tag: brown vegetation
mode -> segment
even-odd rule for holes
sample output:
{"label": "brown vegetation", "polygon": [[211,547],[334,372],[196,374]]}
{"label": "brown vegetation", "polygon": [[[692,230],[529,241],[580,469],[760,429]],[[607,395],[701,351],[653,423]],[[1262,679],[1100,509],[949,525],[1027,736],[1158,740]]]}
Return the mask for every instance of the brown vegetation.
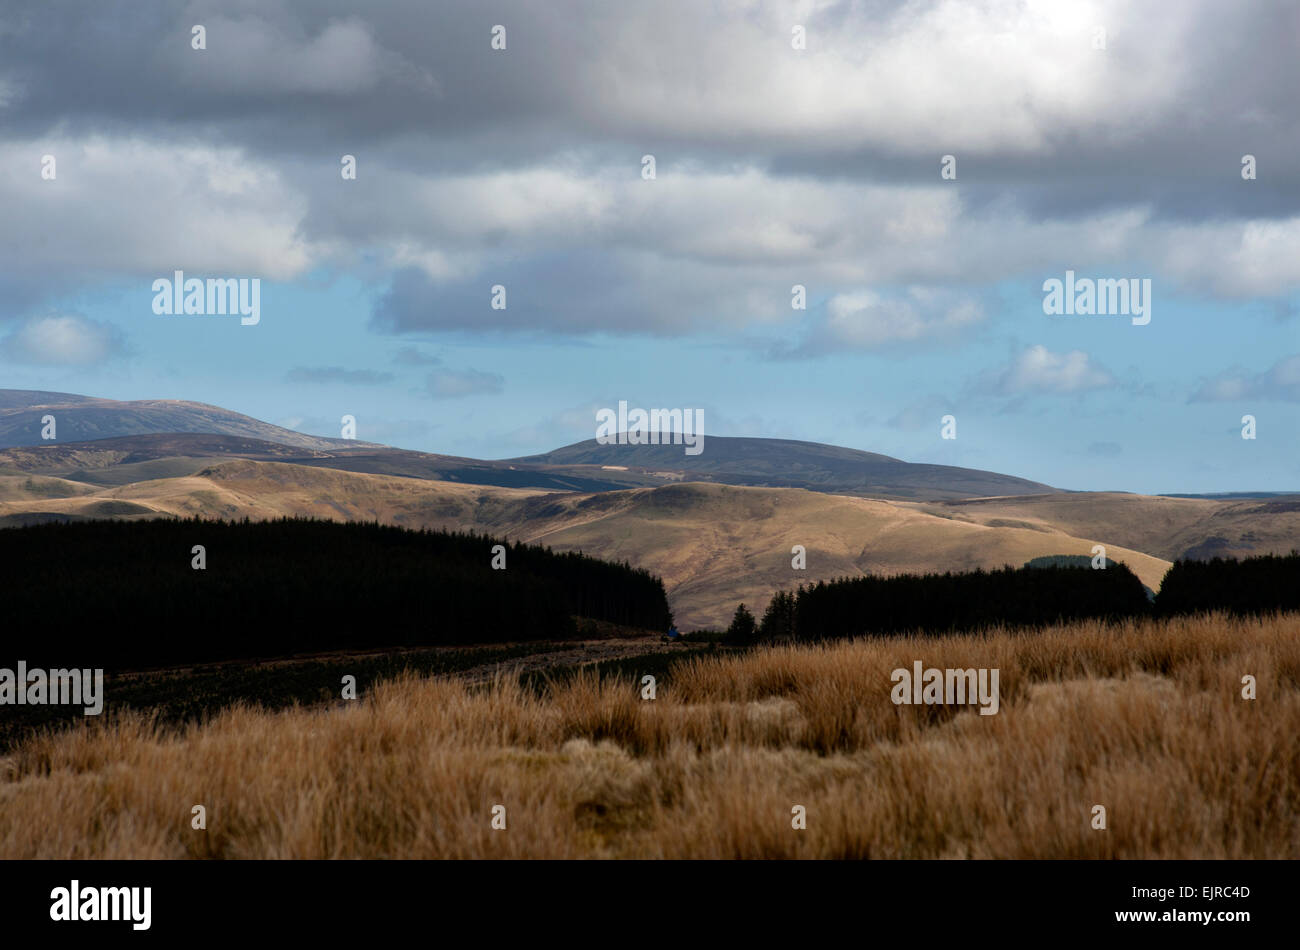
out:
{"label": "brown vegetation", "polygon": [[[354,703],[275,714],[236,708],[181,732],[163,731],[144,718],[121,718],[27,741],[7,760],[0,782],[0,857],[453,858],[505,857],[898,858],[1294,858],[1300,848],[1300,615],[1257,620],[1206,617],[1116,625],[1080,623],[1028,633],[864,641],[820,647],[777,647],[738,656],[692,659],[676,669],[653,701],[642,700],[636,682],[580,676],[538,695],[503,676],[485,687],[449,679],[391,681]],[[971,708],[893,705],[889,673],[916,660],[929,667],[1001,669],[1001,710],[982,717]],[[194,804],[207,806],[207,831],[190,828]],[[495,804],[507,806],[507,830],[489,826]],[[791,829],[793,805],[806,806],[807,830]],[[1095,803],[1107,808],[1107,830],[1089,825]],[[1242,699],[1242,676],[1258,679],[1258,699]]]}

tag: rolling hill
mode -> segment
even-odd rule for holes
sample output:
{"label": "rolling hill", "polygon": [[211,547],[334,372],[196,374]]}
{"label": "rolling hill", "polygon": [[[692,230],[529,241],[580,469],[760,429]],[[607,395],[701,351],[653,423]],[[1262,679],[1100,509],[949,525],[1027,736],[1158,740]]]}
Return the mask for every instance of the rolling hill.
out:
{"label": "rolling hill", "polygon": [[[593,439],[537,456],[491,461],[419,452],[360,442],[303,435],[219,408],[180,401],[117,402],[64,393],[0,390],[0,499],[0,527],[58,519],[183,517],[264,519],[290,515],[493,532],[646,567],[663,577],[679,623],[688,628],[723,625],[739,600],[761,610],[774,589],[843,576],[1018,566],[1033,558],[1091,554],[1093,544],[1104,544],[1111,559],[1124,562],[1153,590],[1177,558],[1284,553],[1300,545],[1300,496],[1201,498],[1059,491],[1021,478],[948,466],[913,464],[875,453],[800,441],[707,437],[703,455],[686,456],[682,446],[599,445]],[[58,441],[39,440],[40,417],[50,412],[59,420]],[[807,548],[807,570],[791,568],[793,546]],[[88,433],[107,437],[72,440]]]}
{"label": "rolling hill", "polygon": [[[62,476],[78,474],[97,484],[119,484],[151,477],[186,474],[215,460],[235,458],[274,459],[347,471],[516,488],[587,492],[658,486],[686,481],[762,487],[791,487],[823,492],[915,500],[938,500],[1056,492],[1050,486],[1011,476],[951,466],[911,463],[884,455],[835,446],[791,440],[707,437],[703,454],[688,457],[681,446],[600,445],[593,439],[540,455],[502,460],[483,460],[407,450],[365,442],[319,437],[296,432],[214,406],[175,400],[115,401],[73,394],[0,389],[0,469]],[[41,439],[42,419],[49,414],[57,420],[57,440]]]}
{"label": "rolling hill", "polygon": [[[1080,520],[1069,532],[1040,518],[1015,520],[995,508],[985,520],[912,503],[789,489],[692,483],[592,493],[556,493],[351,472],[281,461],[225,460],[182,476],[155,478],[123,485],[92,485],[49,476],[16,475],[0,478],[0,525],[64,518],[188,516],[261,519],[290,515],[385,522],[408,526],[487,530],[645,567],[662,576],[679,623],[686,628],[723,624],[739,600],[761,608],[775,588],[848,575],[991,568],[1056,554],[1089,554],[1094,543],[1106,544],[1110,558],[1127,563],[1149,587],[1156,588],[1170,561],[1126,546],[1104,531],[1090,532]],[[1129,506],[1129,522],[1151,519],[1152,508],[1169,500],[1120,495],[1113,503]],[[791,548],[798,543],[807,549],[807,570],[791,569]],[[1158,517],[1148,528],[1149,540],[1157,540]],[[1299,514],[1290,516],[1292,532],[1300,530]]]}
{"label": "rolling hill", "polygon": [[1091,492],[1005,498],[969,499],[915,504],[916,510],[992,527],[1017,526],[1040,530],[1060,530],[1070,534],[1110,538],[1117,544],[1167,560],[1285,554],[1300,546],[1300,496],[1230,497],[1215,499],[1200,497],[1147,496],[1111,492]]}
{"label": "rolling hill", "polygon": [[769,487],[797,487],[815,491],[888,497],[936,499],[1048,493],[1058,491],[1048,485],[997,473],[950,466],[907,462],[880,454],[823,444],[792,440],[710,436],[704,440],[704,451],[698,455],[686,455],[681,445],[637,445],[601,444],[591,439],[543,454],[507,460],[514,465],[618,467],[686,481],[710,481],[724,484]]}
{"label": "rolling hill", "polygon": [[347,440],[316,437],[293,431],[215,406],[179,400],[150,400],[118,401],[65,393],[19,390],[0,390],[0,447],[37,446],[48,444],[42,437],[43,417],[52,415],[56,421],[57,442],[63,443],[162,433],[212,433],[258,439],[304,448],[321,449],[352,444]]}

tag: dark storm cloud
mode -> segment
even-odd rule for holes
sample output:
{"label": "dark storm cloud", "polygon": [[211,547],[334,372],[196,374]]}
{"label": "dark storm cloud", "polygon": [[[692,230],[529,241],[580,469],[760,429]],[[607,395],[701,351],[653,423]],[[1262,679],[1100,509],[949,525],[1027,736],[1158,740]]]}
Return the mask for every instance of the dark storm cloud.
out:
{"label": "dark storm cloud", "polygon": [[[975,207],[1013,195],[1033,216],[1066,216],[1114,204],[1150,202],[1161,215],[1196,218],[1230,213],[1268,216],[1293,213],[1300,198],[1300,125],[1292,121],[1294,91],[1300,84],[1294,38],[1300,34],[1300,6],[1255,4],[1224,12],[1213,4],[1116,8],[1105,48],[1078,62],[1079,75],[1037,75],[1032,61],[1020,81],[1006,84],[1027,102],[1006,102],[1004,112],[1024,111],[1022,128],[998,115],[1000,86],[981,96],[961,88],[983,78],[975,68],[952,63],[948,88],[935,91],[932,123],[922,114],[912,126],[855,124],[852,109],[830,113],[802,129],[792,123],[805,101],[818,105],[817,87],[768,100],[769,119],[756,109],[773,90],[742,85],[767,58],[778,66],[789,44],[742,19],[708,15],[684,0],[647,11],[594,4],[384,2],[361,7],[337,0],[178,6],[160,2],[82,4],[32,1],[7,4],[0,36],[0,73],[10,93],[0,123],[9,135],[38,136],[51,130],[195,137],[276,157],[364,153],[388,167],[437,172],[496,164],[527,164],[560,152],[588,149],[596,156],[635,147],[716,164],[757,161],[776,173],[930,185],[946,152],[958,156],[961,187]],[[841,3],[809,17],[810,53],[835,54],[846,79],[865,49],[911,30],[943,28],[942,15],[921,23],[924,5]],[[989,111],[986,134],[974,135],[942,123],[942,102],[964,96]],[[1260,180],[1243,187],[1238,163],[1247,152],[1259,159]],[[507,25],[508,50],[497,54],[487,46],[492,25]],[[207,28],[207,50],[190,49],[190,28],[199,22]],[[1095,97],[1057,90],[1073,84],[1098,87]],[[1035,37],[1025,36],[1014,51],[1033,58]],[[999,4],[987,4],[987,21],[1003,29]],[[697,121],[689,109],[696,99],[713,121]],[[942,60],[949,50],[940,34],[932,54]],[[901,91],[915,78],[901,71],[895,78]],[[770,15],[771,31],[790,17]]]}
{"label": "dark storm cloud", "polygon": [[[72,132],[123,132],[205,137],[275,155],[336,151],[349,142],[358,151],[406,137],[431,139],[425,154],[445,158],[457,152],[449,141],[461,138],[505,157],[514,148],[525,158],[534,138],[562,146],[552,118],[572,101],[577,73],[564,67],[578,58],[582,41],[535,4],[504,4],[489,12],[471,4],[391,2],[360,7],[345,2],[197,4],[187,7],[148,1],[139,3],[14,3],[6,6],[0,38],[0,72],[14,93],[1,121],[10,134],[37,135],[57,126]],[[490,57],[490,28],[501,18],[510,25],[508,56]],[[191,49],[191,27],[199,23],[206,28],[206,50]],[[479,152],[459,158],[462,164],[485,157]]]}

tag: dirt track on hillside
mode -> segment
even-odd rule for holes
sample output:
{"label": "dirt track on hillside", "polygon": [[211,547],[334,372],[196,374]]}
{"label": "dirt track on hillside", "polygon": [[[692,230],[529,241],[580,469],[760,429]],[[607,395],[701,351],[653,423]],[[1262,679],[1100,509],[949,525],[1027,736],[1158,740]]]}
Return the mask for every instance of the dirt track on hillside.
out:
{"label": "dirt track on hillside", "polygon": [[547,670],[670,651],[683,655],[699,651],[700,645],[677,644],[673,645],[665,644],[657,636],[637,639],[595,640],[576,642],[572,649],[536,654],[477,666],[451,675],[473,682],[490,681],[499,674],[514,674]]}

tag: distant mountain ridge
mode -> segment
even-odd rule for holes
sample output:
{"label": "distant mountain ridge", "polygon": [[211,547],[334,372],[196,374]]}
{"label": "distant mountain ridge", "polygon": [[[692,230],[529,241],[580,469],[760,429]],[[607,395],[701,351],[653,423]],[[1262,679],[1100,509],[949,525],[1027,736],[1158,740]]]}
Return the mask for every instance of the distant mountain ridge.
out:
{"label": "distant mountain ridge", "polygon": [[[543,454],[503,460],[483,460],[414,451],[354,440],[326,438],[300,433],[215,406],[180,400],[119,401],[47,391],[0,390],[0,469],[64,476],[99,484],[183,474],[191,459],[197,467],[220,458],[270,459],[348,471],[514,488],[590,492],[661,486],[685,481],[754,487],[801,488],[817,492],[930,501],[1056,493],[1056,488],[1018,477],[953,466],[908,462],[878,453],[797,440],[705,436],[702,454],[687,456],[682,445],[598,444],[593,438]],[[42,440],[42,418],[50,414],[57,419],[57,440]],[[166,459],[177,460],[167,465],[147,464]]]}
{"label": "distant mountain ridge", "polygon": [[703,453],[687,456],[682,445],[663,444],[655,445],[602,444],[593,439],[573,444],[548,453],[506,460],[517,465],[558,465],[625,466],[631,469],[680,473],[684,480],[761,487],[798,487],[816,491],[909,498],[959,498],[1051,493],[1059,490],[1045,484],[993,472],[936,464],[907,462],[887,455],[831,445],[795,440],[736,437],[705,436]]}
{"label": "distant mountain ridge", "polygon": [[0,410],[11,409],[82,404],[96,402],[94,398],[75,394],[47,391],[11,390],[0,390]]}
{"label": "distant mountain ridge", "polygon": [[155,434],[186,433],[206,433],[239,436],[309,449],[325,449],[366,443],[307,435],[215,406],[182,400],[142,400],[120,401],[59,392],[16,390],[0,390],[0,448],[47,445],[51,443],[42,438],[43,416],[54,415],[58,442],[63,443]]}

